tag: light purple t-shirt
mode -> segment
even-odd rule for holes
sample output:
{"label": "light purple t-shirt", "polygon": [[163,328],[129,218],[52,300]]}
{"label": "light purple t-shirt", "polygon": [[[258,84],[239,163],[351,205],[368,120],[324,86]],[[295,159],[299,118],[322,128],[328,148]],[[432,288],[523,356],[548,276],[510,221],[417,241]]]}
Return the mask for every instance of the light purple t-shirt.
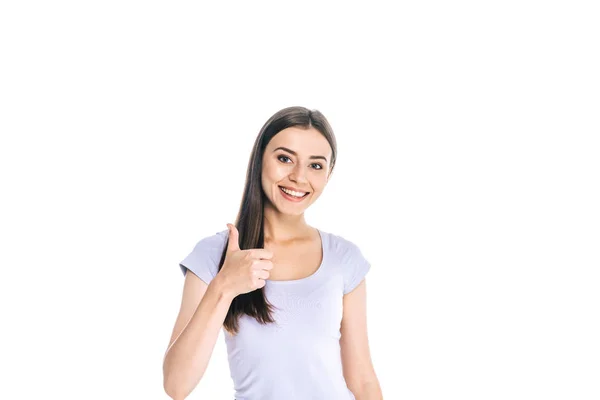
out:
{"label": "light purple t-shirt", "polygon": [[[246,315],[241,315],[239,333],[233,336],[223,329],[228,355],[230,371],[234,386],[236,400],[324,400],[356,400],[348,388],[343,375],[339,340],[341,336],[340,329],[343,312],[343,295],[353,290],[363,279],[370,268],[370,264],[363,256],[357,245],[339,236],[318,230],[322,240],[323,260],[318,270],[310,276],[299,280],[278,281],[266,280],[265,294],[270,303],[277,307],[274,313],[275,324],[262,325],[253,318]],[[185,277],[186,267],[207,284],[216,276],[221,255],[228,238],[228,229],[198,241],[191,253],[179,265]]]}

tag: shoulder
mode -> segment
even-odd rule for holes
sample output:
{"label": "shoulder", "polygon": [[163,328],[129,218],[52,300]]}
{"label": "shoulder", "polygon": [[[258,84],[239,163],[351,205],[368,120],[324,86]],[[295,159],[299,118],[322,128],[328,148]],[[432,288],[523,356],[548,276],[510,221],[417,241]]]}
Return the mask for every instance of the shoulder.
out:
{"label": "shoulder", "polygon": [[328,252],[334,256],[339,263],[344,264],[366,263],[365,257],[361,248],[356,242],[342,235],[331,233],[326,233],[328,239],[327,242]]}
{"label": "shoulder", "polygon": [[360,248],[355,242],[341,235],[332,233],[326,233],[329,239],[329,249],[340,255],[352,255],[360,252]]}
{"label": "shoulder", "polygon": [[179,265],[184,275],[188,269],[193,272],[208,284],[213,277],[218,273],[218,266],[225,246],[228,238],[228,231],[224,230],[208,236],[205,236],[198,240],[189,254],[184,259],[180,261]]}
{"label": "shoulder", "polygon": [[329,250],[334,256],[336,265],[343,277],[343,294],[349,293],[356,288],[370,270],[371,266],[370,262],[366,259],[358,245],[352,240],[339,234],[328,233],[329,241]]}
{"label": "shoulder", "polygon": [[211,235],[202,237],[201,239],[197,241],[196,246],[197,247],[207,248],[222,249],[225,243],[228,239],[228,230],[222,230]]}

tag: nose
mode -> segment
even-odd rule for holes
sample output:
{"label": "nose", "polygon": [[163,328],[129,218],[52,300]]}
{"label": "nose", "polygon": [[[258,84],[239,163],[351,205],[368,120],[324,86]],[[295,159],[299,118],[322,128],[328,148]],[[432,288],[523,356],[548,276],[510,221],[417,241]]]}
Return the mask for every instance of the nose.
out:
{"label": "nose", "polygon": [[307,182],[306,176],[306,172],[302,165],[299,162],[293,169],[289,177],[291,181],[297,182],[299,183],[303,183]]}

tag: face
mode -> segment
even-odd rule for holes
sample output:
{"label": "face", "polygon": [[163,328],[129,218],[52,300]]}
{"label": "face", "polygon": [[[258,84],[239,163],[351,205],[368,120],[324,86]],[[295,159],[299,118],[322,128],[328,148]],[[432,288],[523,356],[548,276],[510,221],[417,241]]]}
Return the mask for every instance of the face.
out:
{"label": "face", "polygon": [[[332,152],[328,140],[315,128],[305,129],[298,127],[290,127],[281,131],[274,136],[268,144],[263,155],[262,178],[262,187],[267,197],[271,203],[278,211],[286,214],[299,215],[322,194],[329,177],[329,170]],[[283,192],[282,187],[286,189],[288,193]],[[298,199],[297,195],[303,196]]]}

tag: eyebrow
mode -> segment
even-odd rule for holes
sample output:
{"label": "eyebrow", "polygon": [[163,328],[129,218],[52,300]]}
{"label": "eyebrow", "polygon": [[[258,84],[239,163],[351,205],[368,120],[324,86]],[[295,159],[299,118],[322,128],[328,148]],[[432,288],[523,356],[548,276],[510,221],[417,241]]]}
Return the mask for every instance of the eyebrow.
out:
{"label": "eyebrow", "polygon": [[[278,150],[283,150],[288,152],[296,156],[297,156],[297,153],[294,151],[285,147],[278,147],[272,152],[274,152]],[[322,159],[326,161],[327,163],[327,161],[326,157],[317,155],[312,155],[308,158],[311,159]]]}

